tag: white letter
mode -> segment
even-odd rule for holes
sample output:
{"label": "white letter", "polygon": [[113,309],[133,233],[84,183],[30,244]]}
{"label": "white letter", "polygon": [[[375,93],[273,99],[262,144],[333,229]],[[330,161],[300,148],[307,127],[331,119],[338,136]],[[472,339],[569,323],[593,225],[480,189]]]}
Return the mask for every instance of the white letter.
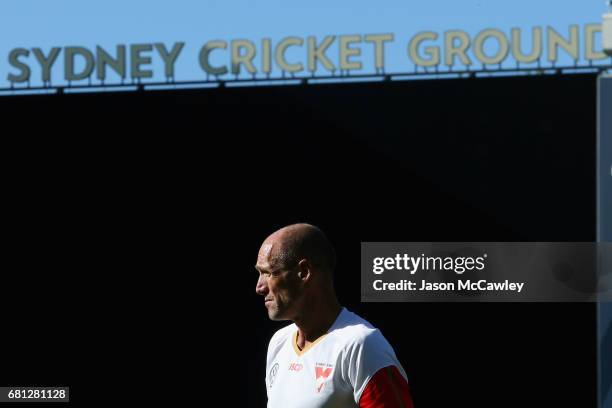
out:
{"label": "white letter", "polygon": [[375,46],[375,69],[384,69],[384,42],[389,41],[394,41],[394,34],[383,34],[375,35],[371,34],[365,36],[365,42],[373,42]]}
{"label": "white letter", "polygon": [[106,65],[110,66],[123,80],[125,77],[125,45],[119,45],[116,47],[117,51],[117,58],[113,59],[106,51],[99,46],[97,46],[96,51],[97,56],[96,61],[97,78],[103,81],[106,77]]}
{"label": "white letter", "polygon": [[271,40],[267,38],[266,38],[262,40],[262,72],[268,75],[271,71]]}
{"label": "white letter", "polygon": [[[251,41],[247,40],[232,40],[232,49],[231,53],[232,63],[232,74],[239,74],[241,65],[245,66],[247,71],[252,74],[256,73],[256,69],[252,63],[252,61],[255,56],[256,52],[255,45]],[[241,49],[246,49],[246,54],[244,55],[241,54]]]}
{"label": "white letter", "polygon": [[164,62],[165,66],[165,77],[174,77],[174,65],[184,45],[184,42],[178,42],[180,43],[175,43],[171,51],[169,53],[163,43],[156,43],[155,46],[157,50]]}
{"label": "white letter", "polygon": [[320,60],[326,70],[332,71],[336,68],[334,66],[324,53],[327,49],[335,39],[335,36],[326,36],[323,40],[321,44],[317,47],[316,42],[316,37],[312,36],[308,38],[308,70],[312,72],[316,71],[316,64],[317,60]]}
{"label": "white letter", "polygon": [[[462,64],[467,66],[471,65],[471,61],[467,55],[466,52],[470,45],[470,40],[468,35],[466,32],[459,30],[449,31],[445,32],[445,64],[450,67],[452,67],[454,63],[454,57],[455,55],[459,56]],[[455,39],[460,39],[459,44],[455,47]]]}
{"label": "white letter", "polygon": [[[64,50],[64,65],[65,79],[68,81],[81,80],[89,77],[93,71],[94,65],[94,58],[92,52],[82,47],[66,47]],[[83,71],[78,74],[74,72],[74,55],[82,55],[85,59],[85,67]]]}
{"label": "white letter", "polygon": [[42,75],[42,81],[45,82],[50,81],[51,77],[51,69],[60,51],[60,47],[53,47],[50,52],[49,56],[45,57],[40,48],[34,48],[33,52],[41,67]]}
{"label": "white letter", "polygon": [[530,63],[536,61],[541,57],[542,49],[542,31],[540,27],[534,27],[532,31],[532,50],[530,54],[526,55],[522,54],[521,49],[521,30],[518,28],[512,28],[512,53],[514,58],[517,62]]}
{"label": "white letter", "polygon": [[565,39],[551,27],[548,27],[548,60],[554,63],[557,59],[557,49],[560,45],[574,60],[577,60],[579,56],[578,25],[570,25],[570,39],[569,41]]}
{"label": "white letter", "polygon": [[20,70],[21,73],[19,75],[15,75],[10,73],[7,78],[10,81],[19,83],[28,81],[30,77],[31,71],[28,65],[19,61],[19,57],[22,56],[29,57],[29,51],[25,49],[21,48],[12,49],[9,55],[9,63],[14,67]]}
{"label": "white letter", "polygon": [[409,44],[409,55],[412,61],[418,66],[429,67],[438,65],[440,62],[440,51],[438,46],[429,46],[424,49],[426,55],[430,57],[429,59],[424,59],[419,55],[418,50],[421,43],[426,40],[437,40],[438,34],[434,32],[422,32],[412,38]]}
{"label": "white letter", "polygon": [[142,78],[149,78],[153,76],[152,70],[141,70],[141,65],[147,64],[151,63],[151,56],[141,56],[141,52],[150,52],[153,48],[151,44],[135,44],[131,46],[131,76],[133,79]]}
{"label": "white letter", "polygon": [[373,273],[378,274],[380,274],[384,272],[384,268],[381,267],[382,263],[384,259],[382,257],[378,257],[373,259]]}
{"label": "white letter", "polygon": [[303,39],[296,37],[287,37],[282,40],[276,47],[275,58],[277,64],[283,71],[292,72],[297,72],[303,70],[303,65],[300,63],[291,64],[287,63],[285,59],[284,54],[286,50],[289,46],[303,46]]}
{"label": "white letter", "polygon": [[228,70],[226,66],[218,67],[212,67],[208,61],[209,55],[213,50],[218,48],[226,50],[228,44],[224,41],[208,41],[202,48],[199,55],[199,59],[200,65],[204,71],[208,74],[215,75],[222,75],[227,74]]}
{"label": "white letter", "polygon": [[586,24],[585,27],[585,59],[589,60],[589,61],[605,59],[607,55],[603,52],[594,50],[594,37],[596,33],[601,33],[602,29],[601,24]]}
{"label": "white letter", "polygon": [[[509,43],[503,32],[495,29],[488,29],[479,33],[475,39],[474,46],[474,52],[477,58],[484,64],[499,64],[505,59],[509,51]],[[497,53],[491,57],[487,56],[484,52],[484,44],[489,37],[497,39],[499,45]]]}
{"label": "white letter", "polygon": [[360,70],[362,66],[361,62],[357,61],[350,62],[349,59],[352,56],[360,56],[361,52],[361,48],[350,48],[350,44],[356,43],[361,41],[361,35],[348,35],[346,36],[340,36],[340,69],[345,70]]}

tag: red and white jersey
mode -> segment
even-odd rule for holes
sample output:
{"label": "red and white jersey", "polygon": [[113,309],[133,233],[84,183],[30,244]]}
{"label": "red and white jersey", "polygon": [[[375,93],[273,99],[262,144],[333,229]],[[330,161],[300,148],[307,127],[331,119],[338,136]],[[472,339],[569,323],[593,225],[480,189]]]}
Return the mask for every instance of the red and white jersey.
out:
{"label": "red and white jersey", "polygon": [[[269,408],[307,408],[358,407],[362,406],[375,407],[412,407],[407,385],[407,377],[392,348],[382,334],[368,322],[344,308],[327,333],[302,351],[297,348],[297,326],[292,324],[277,331],[270,341],[267,356],[266,383]],[[389,404],[380,403],[386,399],[398,402]],[[375,380],[368,386],[373,376]]]}

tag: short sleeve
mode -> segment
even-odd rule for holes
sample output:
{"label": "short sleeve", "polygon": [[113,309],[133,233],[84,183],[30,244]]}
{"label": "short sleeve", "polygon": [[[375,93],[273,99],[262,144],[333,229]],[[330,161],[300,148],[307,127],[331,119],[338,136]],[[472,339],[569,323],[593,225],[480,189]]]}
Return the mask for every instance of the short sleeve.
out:
{"label": "short sleeve", "polygon": [[266,392],[269,399],[269,391],[279,369],[279,364],[274,362],[279,352],[282,347],[287,335],[292,329],[292,325],[290,325],[277,331],[272,337],[269,343],[266,356],[266,369],[265,378]]}
{"label": "short sleeve", "polygon": [[390,345],[380,332],[376,329],[369,332],[353,344],[348,356],[348,378],[353,388],[354,400],[358,404],[364,390],[370,379],[382,368],[391,366],[395,366],[403,377],[407,380],[406,375],[397,358],[394,351]]}

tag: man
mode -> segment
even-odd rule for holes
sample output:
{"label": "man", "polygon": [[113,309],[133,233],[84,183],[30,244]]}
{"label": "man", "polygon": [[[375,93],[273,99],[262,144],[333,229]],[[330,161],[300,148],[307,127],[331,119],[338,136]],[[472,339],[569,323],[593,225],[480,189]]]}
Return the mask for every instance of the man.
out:
{"label": "man", "polygon": [[308,224],[294,224],[276,231],[264,241],[258,254],[256,268],[260,274],[255,291],[263,297],[270,320],[289,320],[293,323],[277,331],[270,341],[267,354],[266,381],[269,408],[320,407],[409,408],[413,406],[405,373],[392,348],[380,332],[369,323],[340,305],[333,289],[333,273],[335,265],[335,251],[321,229]]}

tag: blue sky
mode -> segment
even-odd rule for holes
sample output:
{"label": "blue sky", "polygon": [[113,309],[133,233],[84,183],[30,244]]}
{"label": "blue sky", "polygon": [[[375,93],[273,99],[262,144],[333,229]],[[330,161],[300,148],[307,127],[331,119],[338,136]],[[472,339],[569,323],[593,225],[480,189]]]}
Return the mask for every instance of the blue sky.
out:
{"label": "blue sky", "polygon": [[[567,33],[567,27],[571,24],[599,23],[604,12],[608,9],[604,0],[516,0],[512,1],[492,0],[421,0],[417,1],[381,0],[374,1],[346,0],[297,2],[274,0],[240,0],[174,1],[108,0],[101,2],[69,0],[3,0],[0,18],[0,87],[8,87],[7,74],[16,70],[8,64],[8,55],[11,49],[40,47],[47,51],[54,46],[81,46],[92,49],[99,45],[110,51],[118,44],[165,42],[169,49],[173,43],[181,41],[186,43],[176,65],[176,80],[205,79],[196,59],[201,46],[209,40],[218,39],[229,41],[242,38],[258,42],[266,36],[274,41],[287,36],[298,37],[351,34],[393,33],[396,39],[386,50],[386,66],[388,72],[408,72],[414,70],[407,58],[406,45],[412,36],[423,30],[442,32],[453,29],[461,29],[473,35],[484,29],[497,28],[509,34],[511,28],[518,27],[528,32],[535,26],[552,26],[561,33]],[[52,70],[53,83],[62,82],[63,76],[61,58]],[[32,85],[40,84],[40,72],[32,56],[28,62],[32,67]],[[160,61],[154,59],[153,68],[160,76],[153,79],[161,80],[163,71]],[[287,52],[288,59],[300,60],[299,51]],[[364,46],[363,62],[372,60]],[[212,61],[219,61],[223,55],[218,51]]]}

